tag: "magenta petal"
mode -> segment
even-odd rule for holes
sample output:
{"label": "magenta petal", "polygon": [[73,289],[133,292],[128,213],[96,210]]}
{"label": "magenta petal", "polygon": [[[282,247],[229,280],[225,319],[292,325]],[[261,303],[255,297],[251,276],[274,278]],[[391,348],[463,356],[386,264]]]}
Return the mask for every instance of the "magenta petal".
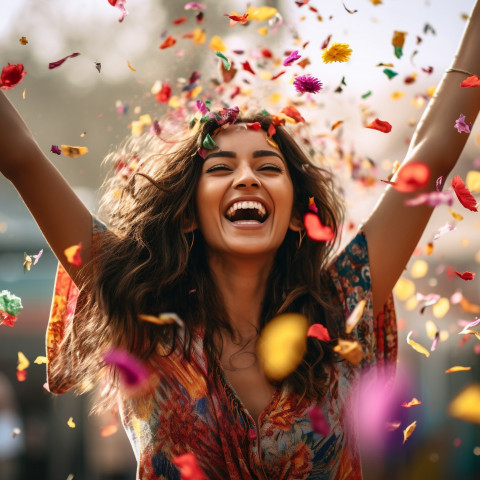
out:
{"label": "magenta petal", "polygon": [[290,66],[292,63],[301,58],[301,55],[298,54],[298,50],[294,50],[288,57],[287,56],[283,62],[283,66]]}
{"label": "magenta petal", "polygon": [[308,412],[308,416],[311,422],[313,430],[323,436],[327,436],[330,432],[330,426],[327,421],[324,417],[322,412],[320,408],[314,405]]}
{"label": "magenta petal", "polygon": [[72,58],[76,57],[80,55],[80,53],[74,53],[72,54],[67,56],[57,61],[49,63],[49,69],[53,69],[58,67],[64,63],[68,58]]}
{"label": "magenta petal", "polygon": [[137,388],[142,386],[148,379],[149,375],[148,371],[141,361],[127,352],[116,349],[111,349],[105,353],[103,357],[105,364],[114,366],[119,372],[123,383],[129,388]]}

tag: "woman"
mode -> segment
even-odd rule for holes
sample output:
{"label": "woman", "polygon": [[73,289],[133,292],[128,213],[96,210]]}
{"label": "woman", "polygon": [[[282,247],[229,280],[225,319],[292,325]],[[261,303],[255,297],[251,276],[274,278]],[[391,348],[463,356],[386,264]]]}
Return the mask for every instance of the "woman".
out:
{"label": "woman", "polygon": [[[333,242],[316,242],[306,236],[302,219],[314,200],[320,221],[337,235],[343,215],[328,174],[312,163],[285,129],[276,124],[273,134],[271,115],[240,116],[231,108],[203,122],[198,119],[184,140],[175,140],[173,148],[155,144],[155,138],[124,152],[116,174],[108,184],[104,202],[110,228],[93,219],[82,203],[37,146],[26,126],[2,93],[0,100],[1,171],[15,184],[60,262],[48,339],[50,389],[55,392],[89,390],[105,372],[105,354],[110,348],[122,349],[142,360],[150,375],[142,391],[132,393],[123,389],[113,367],[103,406],[119,399],[122,418],[138,460],[138,479],[179,478],[175,457],[192,452],[207,478],[276,478],[281,479],[362,478],[354,429],[350,426],[348,396],[361,371],[376,364],[390,366],[396,356],[396,336],[391,291],[421,236],[433,209],[427,206],[404,207],[409,196],[434,190],[437,177],[446,177],[454,166],[468,137],[452,128],[460,113],[473,123],[480,107],[479,89],[458,87],[470,72],[479,73],[480,5],[475,5],[452,68],[445,74],[416,131],[402,166],[392,181],[414,162],[421,162],[430,173],[427,185],[407,195],[389,186],[354,240],[332,261],[329,254]],[[309,338],[306,353],[294,371],[281,380],[269,378],[256,352],[259,335],[272,318],[283,312],[303,313],[309,324],[319,323],[327,328],[332,342]],[[340,337],[359,341],[364,358],[357,366],[336,356],[331,348]],[[361,299],[366,301],[363,316],[350,335],[345,332],[345,319]],[[313,428],[309,415],[313,406],[319,409],[328,426],[321,434]],[[180,320],[163,326],[143,321],[164,312],[174,312]],[[67,248],[81,243],[82,267],[69,263],[64,253]]]}

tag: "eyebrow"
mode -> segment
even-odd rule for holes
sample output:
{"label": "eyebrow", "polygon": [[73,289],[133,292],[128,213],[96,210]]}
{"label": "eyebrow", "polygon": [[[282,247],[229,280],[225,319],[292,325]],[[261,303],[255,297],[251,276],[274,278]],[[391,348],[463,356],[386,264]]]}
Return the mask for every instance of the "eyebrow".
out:
{"label": "eyebrow", "polygon": [[[204,162],[211,158],[217,157],[236,158],[237,154],[233,151],[229,151],[219,150],[220,151],[213,152],[209,154],[205,157]],[[268,150],[258,150],[253,152],[253,158],[258,158],[271,156],[275,156],[279,158],[284,161],[280,154],[274,151]]]}

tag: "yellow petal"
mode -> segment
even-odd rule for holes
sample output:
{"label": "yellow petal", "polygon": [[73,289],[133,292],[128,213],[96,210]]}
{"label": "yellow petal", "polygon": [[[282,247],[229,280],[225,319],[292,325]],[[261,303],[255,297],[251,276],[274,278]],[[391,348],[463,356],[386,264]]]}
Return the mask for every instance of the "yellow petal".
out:
{"label": "yellow petal", "polygon": [[264,21],[269,19],[275,16],[279,11],[275,8],[262,6],[264,7],[248,7],[247,12],[249,20]]}
{"label": "yellow petal", "polygon": [[480,424],[480,383],[471,383],[458,394],[450,403],[448,409],[449,415],[455,418],[463,420],[468,422]]}
{"label": "yellow petal", "polygon": [[73,146],[65,145],[61,145],[60,147],[63,155],[73,158],[83,155],[87,153],[88,153],[88,148],[86,147]]}
{"label": "yellow petal", "polygon": [[196,45],[200,45],[206,42],[206,35],[204,31],[199,28],[196,28],[193,32],[193,41]]}
{"label": "yellow petal", "polygon": [[264,26],[265,27],[261,27],[257,29],[257,31],[260,35],[264,36],[268,35],[268,28]]}
{"label": "yellow petal", "polygon": [[127,65],[130,70],[135,71],[137,70],[132,66],[128,60],[127,61]]}
{"label": "yellow petal", "polygon": [[417,278],[422,278],[427,274],[428,270],[428,263],[424,260],[419,259],[419,260],[414,261],[414,262],[411,267],[411,274],[412,278],[419,279]]}
{"label": "yellow petal", "polygon": [[443,297],[433,306],[432,310],[433,314],[436,318],[443,318],[449,310],[450,306],[449,300],[447,298]]}
{"label": "yellow petal", "polygon": [[366,300],[362,298],[362,300],[358,302],[354,309],[346,321],[346,332],[347,334],[351,333],[360,320],[363,314],[364,309],[366,304]]}
{"label": "yellow petal", "polygon": [[358,365],[361,361],[363,357],[363,351],[360,345],[357,341],[351,341],[340,339],[338,341],[338,345],[333,348],[333,350],[354,365]]}
{"label": "yellow petal", "polygon": [[455,220],[461,221],[465,218],[462,215],[454,211],[450,208],[449,207],[449,211],[451,215]]}
{"label": "yellow petal", "polygon": [[396,296],[400,301],[406,301],[409,297],[415,293],[415,284],[410,280],[402,277],[401,276],[394,287],[393,291]]}
{"label": "yellow petal", "polygon": [[194,89],[190,91],[190,95],[193,100],[195,98],[202,92],[203,88],[201,85],[199,85],[194,88]]}
{"label": "yellow petal", "polygon": [[152,323],[159,325],[164,325],[176,323],[180,326],[184,326],[184,323],[176,313],[170,312],[162,313],[160,315],[156,316],[145,314],[139,314],[138,317],[140,320]]}
{"label": "yellow petal", "polygon": [[410,338],[413,332],[411,330],[407,336],[407,343],[415,350],[420,353],[424,354],[427,358],[430,356],[430,352],[424,347],[420,344],[414,341]]}
{"label": "yellow petal", "polygon": [[303,315],[292,313],[288,313],[276,317],[269,322],[261,332],[257,347],[257,352],[265,373],[268,378],[275,381],[280,381],[294,371],[302,360],[306,350],[308,326],[308,321]]}
{"label": "yellow petal", "polygon": [[172,96],[169,101],[167,105],[173,108],[177,108],[181,106],[181,104],[180,100],[178,96]]}
{"label": "yellow petal", "polygon": [[473,171],[473,170],[468,172],[466,176],[465,183],[466,187],[473,193],[480,193],[480,171]]}
{"label": "yellow petal", "polygon": [[29,361],[23,353],[19,351],[18,354],[18,359],[17,370],[20,371],[27,369],[29,367],[30,363]]}
{"label": "yellow petal", "polygon": [[415,310],[416,309],[418,305],[418,301],[416,297],[417,296],[411,296],[405,303],[405,309],[409,311]]}
{"label": "yellow petal", "polygon": [[209,44],[209,48],[213,50],[214,51],[222,52],[226,51],[226,47],[222,40],[219,36],[215,35],[217,36],[212,37]]}
{"label": "yellow petal", "polygon": [[276,92],[272,94],[271,94],[269,98],[269,103],[273,105],[277,104],[282,98],[282,96],[280,93]]}
{"label": "yellow petal", "polygon": [[76,425],[73,420],[73,417],[70,417],[67,422],[67,425],[71,428],[75,428],[76,426]]}
{"label": "yellow petal", "polygon": [[46,356],[37,356],[35,360],[34,361],[35,364],[47,364],[48,362],[48,360]]}
{"label": "yellow petal", "polygon": [[405,443],[407,439],[411,436],[416,427],[416,421],[414,421],[408,426],[404,429],[403,434],[404,440],[403,438],[403,443]]}
{"label": "yellow petal", "polygon": [[398,100],[404,97],[405,95],[405,93],[400,91],[396,91],[391,94],[391,98],[394,100]]}
{"label": "yellow petal", "polygon": [[426,329],[426,332],[429,338],[433,340],[438,330],[438,329],[434,322],[430,320],[427,320],[425,325]]}
{"label": "yellow petal", "polygon": [[446,370],[445,373],[452,373],[462,371],[467,371],[471,370],[471,367],[455,366]]}

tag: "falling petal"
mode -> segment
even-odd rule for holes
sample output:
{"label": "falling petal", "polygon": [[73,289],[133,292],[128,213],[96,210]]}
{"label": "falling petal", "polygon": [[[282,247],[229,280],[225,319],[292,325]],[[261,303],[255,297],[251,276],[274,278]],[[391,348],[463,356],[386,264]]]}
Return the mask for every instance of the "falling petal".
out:
{"label": "falling petal", "polygon": [[8,63],[7,67],[3,67],[0,77],[0,90],[8,90],[13,88],[22,81],[24,77],[27,72],[24,71],[24,64],[13,64]]}
{"label": "falling petal", "polygon": [[145,384],[149,377],[148,371],[141,361],[127,352],[115,349],[111,349],[105,353],[103,357],[106,365],[111,365],[118,369],[122,381],[125,386],[130,389],[137,389],[141,387]]}
{"label": "falling petal", "polygon": [[306,351],[306,344],[308,328],[308,321],[303,315],[291,313],[287,313],[276,317],[269,322],[261,332],[257,348],[258,353],[261,363],[268,378],[275,381],[280,381],[296,369],[298,365],[301,361]]}
{"label": "falling petal", "polygon": [[333,350],[348,361],[354,365],[358,365],[363,358],[363,351],[360,345],[357,341],[351,341],[340,339],[338,341],[338,345],[333,348]]}
{"label": "falling petal", "polygon": [[70,417],[67,422],[67,424],[71,429],[72,427],[72,429],[76,427],[76,425],[74,421],[73,422],[73,417]]}
{"label": "falling petal", "polygon": [[62,65],[67,59],[76,57],[80,55],[81,54],[77,52],[67,56],[57,61],[49,63],[49,69],[53,69],[58,67]]}
{"label": "falling petal", "polygon": [[78,267],[82,265],[82,260],[81,255],[82,245],[80,242],[79,244],[71,246],[64,250],[64,254],[68,262],[73,265]]}
{"label": "falling petal", "polygon": [[22,352],[18,352],[18,357],[17,370],[20,371],[25,370],[29,367],[30,363],[28,359],[26,357]]}
{"label": "falling petal", "polygon": [[403,443],[405,443],[407,439],[411,436],[416,427],[416,420],[409,425],[405,430],[404,428],[403,435]]}
{"label": "falling petal", "polygon": [[427,358],[430,356],[430,352],[424,347],[420,344],[414,341],[410,338],[413,332],[411,330],[407,336],[407,343],[415,350],[420,353],[424,354]]}
{"label": "falling petal", "polygon": [[314,324],[309,327],[307,334],[308,337],[313,337],[319,339],[317,340],[326,341],[330,341],[331,339],[327,328],[321,324]]}
{"label": "falling petal", "polygon": [[364,309],[366,304],[366,300],[362,298],[357,304],[352,312],[349,316],[346,321],[346,332],[347,334],[351,333],[362,317]]}
{"label": "falling petal", "polygon": [[445,374],[452,373],[463,371],[470,371],[471,369],[471,367],[455,366],[445,370]]}
{"label": "falling petal", "polygon": [[480,424],[480,383],[471,383],[460,392],[450,403],[448,409],[449,416],[468,422]]}
{"label": "falling petal", "polygon": [[60,146],[62,154],[71,158],[75,158],[82,155],[83,155],[89,152],[87,147],[83,147],[64,145]]}
{"label": "falling petal", "polygon": [[173,458],[173,463],[179,468],[180,472],[180,480],[207,480],[207,478],[199,465],[197,460],[195,456],[191,453],[185,453],[187,454],[180,455]]}
{"label": "falling petal", "polygon": [[331,227],[322,225],[320,220],[318,216],[311,212],[307,212],[304,216],[303,220],[306,232],[309,238],[316,241],[331,241],[334,237],[334,233]]}
{"label": "falling petal", "polygon": [[325,437],[331,432],[331,428],[324,416],[321,409],[316,406],[314,406],[309,409],[308,414],[307,414],[311,422],[312,428],[315,432]]}
{"label": "falling petal", "polygon": [[477,202],[473,196],[467,188],[459,175],[456,175],[451,181],[452,188],[453,188],[458,199],[463,206],[469,210],[476,212],[478,211],[476,206]]}
{"label": "falling petal", "polygon": [[400,405],[403,407],[407,408],[411,408],[412,406],[421,405],[422,403],[423,402],[419,401],[415,396],[411,401],[407,403],[408,402],[404,402]]}

